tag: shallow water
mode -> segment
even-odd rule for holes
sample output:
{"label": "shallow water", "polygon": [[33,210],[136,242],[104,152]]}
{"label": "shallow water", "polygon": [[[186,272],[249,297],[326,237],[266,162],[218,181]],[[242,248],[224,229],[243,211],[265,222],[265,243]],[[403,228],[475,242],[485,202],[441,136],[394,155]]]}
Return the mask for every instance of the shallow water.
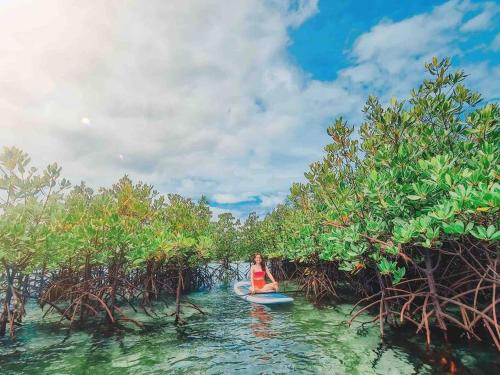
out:
{"label": "shallow water", "polygon": [[[247,303],[233,294],[231,287],[220,286],[208,291],[191,293],[188,298],[206,311],[206,316],[185,308],[188,324],[179,330],[166,315],[170,310],[163,308],[157,309],[164,316],[155,320],[139,314],[134,317],[149,321],[149,329],[143,332],[133,328],[122,330],[99,327],[71,330],[55,322],[54,318],[42,320],[40,310],[33,304],[29,305],[28,317],[23,327],[17,331],[18,339],[14,342],[7,338],[0,340],[0,374],[258,374],[419,374],[448,373],[452,360],[460,373],[497,374],[500,357],[494,350],[472,344],[436,345],[428,352],[423,344],[423,337],[400,331],[390,333],[384,343],[379,339],[378,326],[364,326],[357,324],[348,329],[344,323],[352,306],[344,305],[317,308],[299,296],[291,306],[267,307]],[[372,317],[365,315],[361,320],[368,321]]]}

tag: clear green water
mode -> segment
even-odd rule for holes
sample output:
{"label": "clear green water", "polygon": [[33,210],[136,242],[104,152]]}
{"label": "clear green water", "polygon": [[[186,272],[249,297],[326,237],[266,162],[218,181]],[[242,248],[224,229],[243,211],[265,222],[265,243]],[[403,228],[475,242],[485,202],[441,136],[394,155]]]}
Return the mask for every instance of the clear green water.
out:
{"label": "clear green water", "polygon": [[[494,350],[465,343],[444,346],[439,343],[428,352],[422,343],[423,339],[401,331],[391,333],[383,345],[380,340],[377,326],[361,330],[359,324],[349,328],[342,324],[351,309],[349,305],[320,308],[315,307],[299,296],[291,306],[267,307],[249,304],[235,296],[230,287],[221,286],[205,292],[191,293],[188,298],[208,312],[204,315],[186,310],[187,327],[178,330],[172,323],[172,319],[164,315],[170,311],[164,308],[161,312],[164,316],[156,320],[149,318],[151,328],[143,332],[133,328],[120,330],[101,327],[68,330],[66,326],[60,326],[52,319],[41,319],[41,313],[35,305],[31,305],[28,317],[15,342],[7,338],[0,340],[0,374],[7,374],[265,374],[418,374],[447,373],[450,365],[441,365],[442,358],[456,362],[459,373],[497,374],[500,357]],[[147,316],[138,314],[137,318],[145,320]],[[361,319],[370,320],[370,316],[366,315]]]}

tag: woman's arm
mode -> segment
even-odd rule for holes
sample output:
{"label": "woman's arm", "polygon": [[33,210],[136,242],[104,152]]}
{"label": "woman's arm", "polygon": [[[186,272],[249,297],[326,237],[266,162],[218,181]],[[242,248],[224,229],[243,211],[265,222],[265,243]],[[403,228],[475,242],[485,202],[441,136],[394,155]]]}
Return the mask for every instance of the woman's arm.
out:
{"label": "woman's arm", "polygon": [[252,265],[250,268],[250,283],[251,281],[250,289],[250,293],[253,294],[254,290],[254,285],[253,274],[253,270],[254,266]]}
{"label": "woman's arm", "polygon": [[267,276],[271,279],[273,283],[277,283],[276,282],[268,267],[266,267],[266,272]]}

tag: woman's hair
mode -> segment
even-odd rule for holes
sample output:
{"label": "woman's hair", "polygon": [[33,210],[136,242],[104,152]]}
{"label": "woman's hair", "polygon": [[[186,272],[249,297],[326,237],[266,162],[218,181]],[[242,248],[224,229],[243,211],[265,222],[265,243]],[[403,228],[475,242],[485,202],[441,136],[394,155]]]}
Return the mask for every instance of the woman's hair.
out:
{"label": "woman's hair", "polygon": [[258,256],[262,257],[261,258],[261,263],[262,271],[265,271],[266,269],[265,259],[264,258],[261,253],[255,253],[253,258],[252,263],[254,265],[256,264],[255,259]]}

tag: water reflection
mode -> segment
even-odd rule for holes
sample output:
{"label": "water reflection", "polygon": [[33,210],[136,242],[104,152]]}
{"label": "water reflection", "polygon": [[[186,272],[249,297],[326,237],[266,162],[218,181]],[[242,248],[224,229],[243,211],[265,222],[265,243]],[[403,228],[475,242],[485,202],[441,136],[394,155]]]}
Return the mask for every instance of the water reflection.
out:
{"label": "water reflection", "polygon": [[251,324],[249,325],[252,332],[255,337],[268,339],[276,336],[276,333],[272,331],[271,327],[272,315],[267,312],[265,306],[253,304],[249,314],[253,318]]}
{"label": "water reflection", "polygon": [[[171,318],[150,320],[146,332],[124,327],[115,329],[100,325],[91,327],[73,327],[68,338],[69,329],[58,325],[59,317],[55,317],[53,322],[42,319],[43,313],[34,301],[29,303],[27,319],[18,332],[18,339],[14,342],[8,338],[0,339],[0,374],[105,374],[110,375],[143,374],[269,374],[331,374],[334,367],[337,374],[399,374],[403,375],[430,374],[481,374],[488,375],[497,373],[499,356],[495,349],[456,341],[452,344],[436,340],[431,349],[425,347],[425,338],[416,335],[413,329],[388,331],[384,345],[380,341],[378,326],[368,326],[359,334],[360,322],[350,327],[342,323],[348,318],[352,305],[319,308],[310,304],[302,296],[297,296],[294,303],[286,307],[252,305],[234,295],[232,288],[220,288],[189,294],[195,304],[205,307],[206,315],[185,315],[188,325],[176,328]],[[142,313],[136,317],[145,321],[149,318]],[[369,315],[365,315],[365,322],[374,318]]]}

